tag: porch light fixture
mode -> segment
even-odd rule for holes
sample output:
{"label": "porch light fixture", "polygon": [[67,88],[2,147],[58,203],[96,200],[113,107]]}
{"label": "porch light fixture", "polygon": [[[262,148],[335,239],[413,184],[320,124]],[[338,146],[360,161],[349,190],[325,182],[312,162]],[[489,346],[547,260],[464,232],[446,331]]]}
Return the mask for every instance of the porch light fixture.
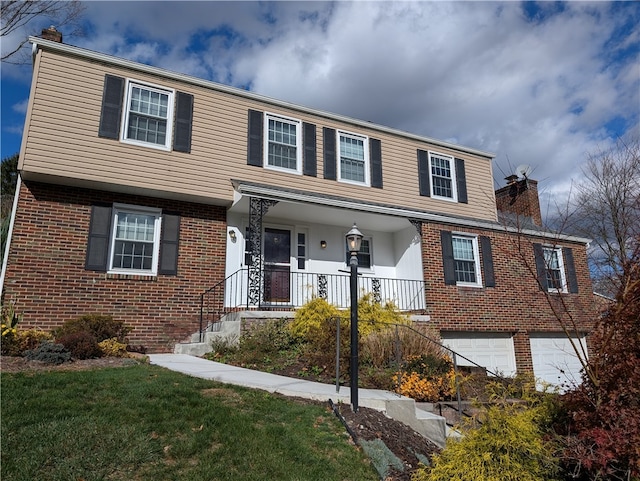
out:
{"label": "porch light fixture", "polygon": [[232,242],[236,243],[236,234],[235,230],[232,229],[228,231],[229,236]]}
{"label": "porch light fixture", "polygon": [[327,247],[327,242],[325,240],[321,240],[320,243],[321,248],[324,249]]}
{"label": "porch light fixture", "polygon": [[350,395],[353,412],[357,412],[358,408],[358,313],[357,306],[358,302],[357,295],[357,283],[358,253],[360,249],[363,236],[354,222],[353,228],[345,235],[350,256],[350,285],[351,307],[350,318],[351,328],[350,330],[351,336],[350,379],[351,387]]}

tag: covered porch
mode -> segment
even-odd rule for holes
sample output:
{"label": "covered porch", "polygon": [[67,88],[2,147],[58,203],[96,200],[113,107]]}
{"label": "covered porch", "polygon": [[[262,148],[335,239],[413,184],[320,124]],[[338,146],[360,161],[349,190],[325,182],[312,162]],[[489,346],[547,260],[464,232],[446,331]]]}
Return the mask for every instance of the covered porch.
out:
{"label": "covered porch", "polygon": [[352,201],[341,197],[315,194],[245,182],[234,181],[235,199],[227,214],[226,279],[209,288],[200,296],[203,327],[216,323],[226,313],[239,310],[292,310],[302,306],[314,297],[321,297],[340,308],[348,308],[350,303],[348,260],[345,236],[355,222],[364,236],[359,256],[358,281],[359,296],[369,293],[379,303],[393,302],[399,310],[422,314],[426,308],[421,246],[421,221],[410,218],[411,211],[398,212],[393,207]]}

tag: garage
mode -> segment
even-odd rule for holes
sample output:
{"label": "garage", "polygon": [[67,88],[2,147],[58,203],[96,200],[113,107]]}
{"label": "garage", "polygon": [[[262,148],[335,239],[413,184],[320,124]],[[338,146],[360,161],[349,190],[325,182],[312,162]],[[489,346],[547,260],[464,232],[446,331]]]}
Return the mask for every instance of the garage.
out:
{"label": "garage", "polygon": [[[441,332],[442,343],[457,353],[463,356],[495,373],[509,376],[516,374],[516,367],[513,340],[512,336],[507,333],[484,333],[462,332],[448,332]],[[474,365],[462,358],[457,358],[458,365],[463,366],[472,366]]]}
{"label": "garage", "polygon": [[[582,367],[569,339],[561,333],[530,333],[530,341],[533,364],[534,374],[539,381],[557,386],[567,383],[571,385],[580,383],[580,372]],[[581,343],[583,347],[586,346],[585,338],[572,338],[576,344]]]}

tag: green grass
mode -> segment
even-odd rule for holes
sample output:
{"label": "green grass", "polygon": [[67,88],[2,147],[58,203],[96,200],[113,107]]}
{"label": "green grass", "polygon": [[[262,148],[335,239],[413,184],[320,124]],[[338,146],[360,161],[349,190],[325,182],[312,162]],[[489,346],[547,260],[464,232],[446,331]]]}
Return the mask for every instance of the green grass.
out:
{"label": "green grass", "polygon": [[354,447],[337,419],[323,406],[301,404],[260,391],[245,389],[181,375],[155,366],[141,365],[132,367],[79,372],[1,373],[1,476],[2,481],[25,480],[69,481],[120,480],[329,480],[374,480],[378,477],[365,455]]}

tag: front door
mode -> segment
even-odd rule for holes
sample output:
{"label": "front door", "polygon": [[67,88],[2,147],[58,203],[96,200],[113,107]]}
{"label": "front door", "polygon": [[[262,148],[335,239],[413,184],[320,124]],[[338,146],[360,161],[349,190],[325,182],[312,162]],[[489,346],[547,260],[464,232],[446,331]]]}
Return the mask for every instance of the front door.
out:
{"label": "front door", "polygon": [[263,302],[290,302],[290,270],[291,248],[291,232],[287,230],[271,228],[265,228],[264,237],[264,283]]}

